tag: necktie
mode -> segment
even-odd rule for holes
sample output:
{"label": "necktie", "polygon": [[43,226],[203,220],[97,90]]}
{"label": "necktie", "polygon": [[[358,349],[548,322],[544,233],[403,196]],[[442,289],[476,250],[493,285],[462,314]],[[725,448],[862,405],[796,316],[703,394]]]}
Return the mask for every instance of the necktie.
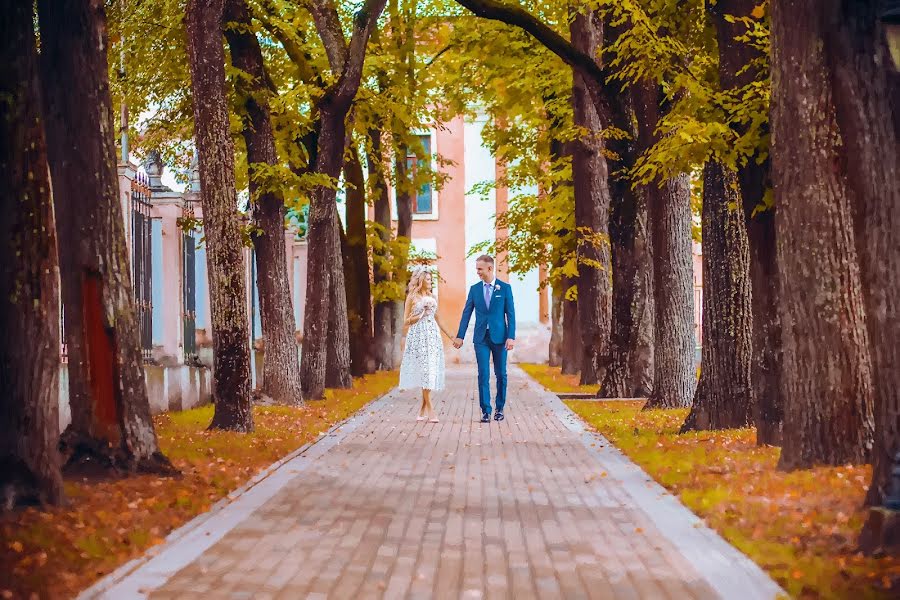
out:
{"label": "necktie", "polygon": [[491,287],[489,283],[484,283],[484,298],[486,306],[489,310],[491,301]]}

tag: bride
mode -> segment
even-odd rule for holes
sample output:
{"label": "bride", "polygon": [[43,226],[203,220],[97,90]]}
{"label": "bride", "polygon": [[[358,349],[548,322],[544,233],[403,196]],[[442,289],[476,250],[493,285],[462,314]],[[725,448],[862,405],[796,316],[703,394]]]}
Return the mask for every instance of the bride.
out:
{"label": "bride", "polygon": [[428,417],[429,422],[437,423],[431,402],[431,392],[442,390],[444,386],[445,374],[444,353],[441,337],[441,332],[449,336],[436,320],[437,301],[432,293],[432,274],[422,268],[411,275],[405,307],[404,329],[407,330],[406,343],[401,365],[399,385],[400,389],[422,389],[422,404],[416,421],[421,421]]}

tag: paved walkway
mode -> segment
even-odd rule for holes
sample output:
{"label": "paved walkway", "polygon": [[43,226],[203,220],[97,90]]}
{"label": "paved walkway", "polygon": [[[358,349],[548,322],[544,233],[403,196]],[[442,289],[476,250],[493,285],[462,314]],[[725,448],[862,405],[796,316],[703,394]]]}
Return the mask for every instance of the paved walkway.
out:
{"label": "paved walkway", "polygon": [[448,372],[448,389],[437,396],[440,424],[417,423],[415,394],[393,392],[308,448],[283,461],[230,500],[176,532],[149,558],[130,563],[85,593],[81,597],[174,599],[213,598],[435,598],[772,599],[780,590],[757,566],[722,540],[603,439],[584,430],[580,421],[554,396],[545,392],[518,369],[512,368],[506,422],[480,425],[471,367]]}

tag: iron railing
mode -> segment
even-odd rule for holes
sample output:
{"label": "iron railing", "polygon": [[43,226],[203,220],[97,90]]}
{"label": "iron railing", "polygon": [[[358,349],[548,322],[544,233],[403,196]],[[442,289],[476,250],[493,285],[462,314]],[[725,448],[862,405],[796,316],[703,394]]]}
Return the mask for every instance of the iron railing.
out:
{"label": "iron railing", "polygon": [[152,358],[152,226],[149,181],[145,175],[138,174],[131,185],[131,202],[132,220],[131,224],[132,246],[132,279],[139,327],[141,348],[144,361]]}
{"label": "iron railing", "polygon": [[[189,228],[183,232],[182,241],[183,268],[182,272],[183,308],[182,318],[183,324],[183,346],[185,363],[194,363],[199,359],[197,350],[196,335],[196,242],[194,230]],[[185,201],[185,217],[194,217],[193,201]]]}

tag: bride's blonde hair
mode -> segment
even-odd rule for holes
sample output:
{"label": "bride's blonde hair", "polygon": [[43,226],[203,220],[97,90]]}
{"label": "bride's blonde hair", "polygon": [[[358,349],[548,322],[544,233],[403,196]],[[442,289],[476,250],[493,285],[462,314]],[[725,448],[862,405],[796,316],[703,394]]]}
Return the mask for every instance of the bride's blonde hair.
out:
{"label": "bride's blonde hair", "polygon": [[426,281],[426,277],[431,273],[424,269],[416,270],[411,277],[408,286],[408,297],[423,296]]}

